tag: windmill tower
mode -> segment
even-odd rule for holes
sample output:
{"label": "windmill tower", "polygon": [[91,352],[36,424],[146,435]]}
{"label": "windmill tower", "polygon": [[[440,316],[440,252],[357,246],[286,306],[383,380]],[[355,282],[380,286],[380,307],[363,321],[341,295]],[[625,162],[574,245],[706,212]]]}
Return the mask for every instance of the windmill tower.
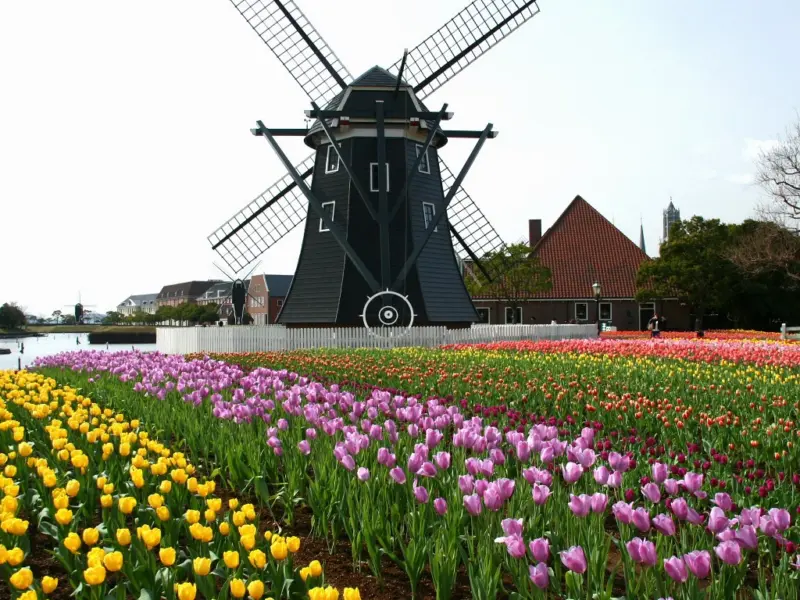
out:
{"label": "windmill tower", "polygon": [[[534,0],[476,0],[388,69],[376,66],[354,79],[292,0],[231,1],[309,96],[312,107],[305,116],[316,120],[310,129],[270,129],[259,120],[251,133],[265,138],[289,172],[209,237],[213,249],[236,271],[243,269],[301,222],[306,224],[297,270],[277,322],[292,326],[346,325],[389,326],[420,324],[462,326],[479,320],[465,287],[458,262],[469,260],[492,282],[503,274],[483,259],[504,250],[505,244],[461,185],[485,141],[496,136],[490,123],[481,131],[444,130],[441,123],[453,118],[445,103],[437,112],[427,109],[422,100],[540,11]],[[460,138],[475,139],[474,149],[456,177],[448,169],[439,153],[448,141]],[[301,136],[314,153],[297,166],[292,165],[276,140],[282,136]]]}

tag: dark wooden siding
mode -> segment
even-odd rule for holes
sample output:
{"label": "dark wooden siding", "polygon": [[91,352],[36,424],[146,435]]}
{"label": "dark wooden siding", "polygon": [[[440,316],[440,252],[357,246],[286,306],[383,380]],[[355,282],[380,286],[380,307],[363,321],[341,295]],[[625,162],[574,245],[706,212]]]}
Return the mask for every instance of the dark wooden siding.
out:
{"label": "dark wooden siding", "polygon": [[[438,230],[430,238],[420,256],[416,267],[428,320],[432,322],[478,322],[478,316],[464,285],[457,263],[445,214],[438,224]],[[430,174],[417,173],[410,187],[408,198],[413,241],[417,243],[424,237],[425,229],[423,209],[423,202],[433,203],[437,216],[443,209],[444,197],[436,149],[428,148]],[[407,170],[411,169],[416,159],[416,143],[411,140],[405,140]]]}
{"label": "dark wooden siding", "polygon": [[[302,246],[295,275],[278,322],[284,324],[333,323],[336,319],[345,263],[345,254],[330,232],[319,232],[320,219],[315,210],[309,207]],[[320,202],[335,201],[334,221],[346,228],[348,217],[348,204],[349,178],[341,165],[336,173],[325,174],[325,165],[327,148],[327,143],[318,148],[311,189]],[[348,139],[342,142],[342,156],[348,161],[351,145]]]}

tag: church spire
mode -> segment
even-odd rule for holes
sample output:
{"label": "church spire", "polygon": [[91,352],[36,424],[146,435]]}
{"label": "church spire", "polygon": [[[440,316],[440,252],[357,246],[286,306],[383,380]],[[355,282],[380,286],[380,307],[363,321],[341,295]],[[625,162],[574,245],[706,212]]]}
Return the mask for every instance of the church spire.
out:
{"label": "church spire", "polygon": [[646,254],[646,250],[645,241],[644,235],[643,224],[640,217],[640,235],[639,246],[642,251]]}

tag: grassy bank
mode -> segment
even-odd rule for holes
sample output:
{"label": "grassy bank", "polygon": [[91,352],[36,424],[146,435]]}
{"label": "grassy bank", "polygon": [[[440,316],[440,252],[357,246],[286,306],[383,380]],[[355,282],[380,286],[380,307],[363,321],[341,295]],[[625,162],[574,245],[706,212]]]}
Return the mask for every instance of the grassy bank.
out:
{"label": "grassy bank", "polygon": [[122,325],[118,326],[92,325],[30,325],[27,330],[34,333],[105,333],[127,333],[131,334],[140,333],[155,333],[155,326],[126,326]]}

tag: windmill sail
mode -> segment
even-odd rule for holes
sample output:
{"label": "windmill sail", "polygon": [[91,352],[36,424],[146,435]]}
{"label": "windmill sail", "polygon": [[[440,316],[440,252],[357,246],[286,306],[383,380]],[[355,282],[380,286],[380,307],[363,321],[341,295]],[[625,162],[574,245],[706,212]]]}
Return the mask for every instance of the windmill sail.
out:
{"label": "windmill sail", "polygon": [[[293,182],[290,175],[286,174],[251,202],[208,237],[212,247],[233,271],[237,272],[244,269],[284,236],[305,220],[307,213],[307,202],[302,193]],[[312,175],[315,155],[311,154],[297,166],[298,172],[305,178]]]}
{"label": "windmill sail", "polygon": [[[408,53],[403,78],[412,86],[419,97],[425,98],[539,12],[536,0],[475,0]],[[394,64],[390,70],[398,72],[402,59]]]}
{"label": "windmill sail", "polygon": [[294,78],[311,100],[323,106],[353,79],[345,67],[295,3],[293,0],[231,0],[232,3]]}

